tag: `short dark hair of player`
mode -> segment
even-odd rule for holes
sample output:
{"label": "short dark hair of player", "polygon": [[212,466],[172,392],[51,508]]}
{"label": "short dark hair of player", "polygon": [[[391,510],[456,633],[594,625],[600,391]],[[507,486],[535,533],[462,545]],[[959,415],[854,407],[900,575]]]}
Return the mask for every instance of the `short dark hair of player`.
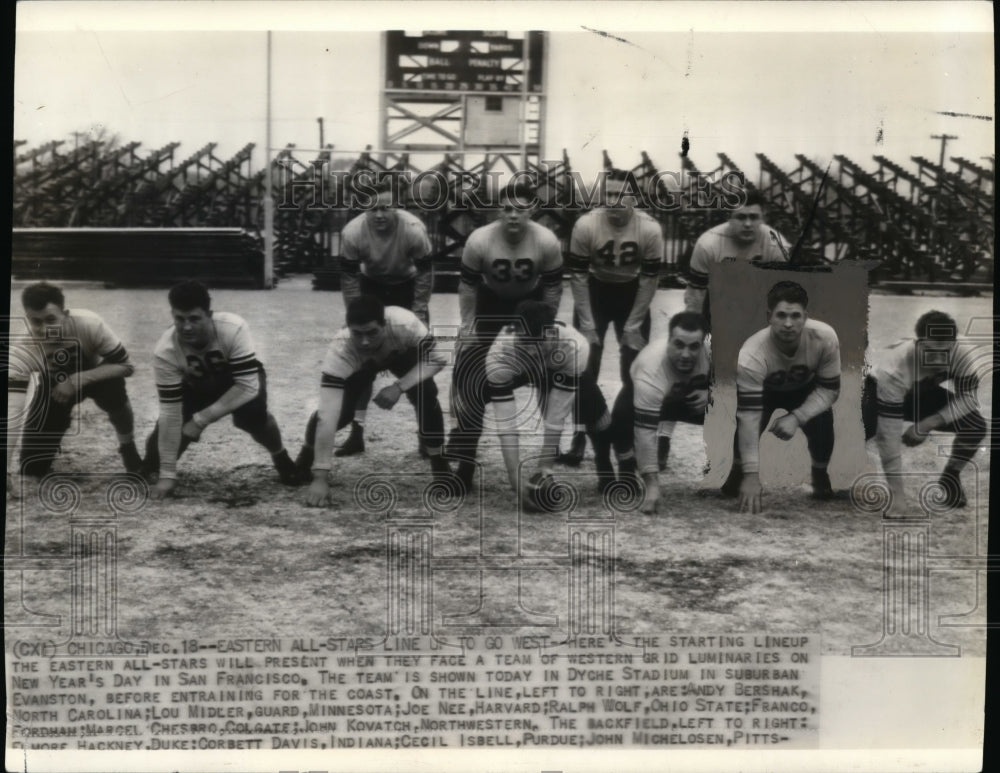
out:
{"label": "short dark hair of player", "polygon": [[555,314],[549,304],[535,300],[523,300],[515,307],[515,315],[520,318],[527,336],[534,339],[542,339],[546,328],[552,326],[555,322]]}
{"label": "short dark hair of player", "polygon": [[696,312],[684,311],[676,314],[671,317],[668,324],[668,335],[672,335],[676,327],[689,332],[700,332],[707,334],[707,327],[705,319],[702,314]]}
{"label": "short dark hair of player", "polygon": [[795,282],[786,280],[776,283],[769,291],[767,297],[767,308],[770,313],[780,302],[786,302],[792,304],[799,304],[804,308],[808,308],[808,295],[806,291],[802,286]]}
{"label": "short dark hair of player", "polygon": [[211,310],[211,297],[207,287],[198,280],[187,280],[173,286],[168,293],[168,298],[171,308],[183,311],[189,311],[195,309],[201,309],[207,312]]}
{"label": "short dark hair of player", "polygon": [[347,304],[346,315],[346,322],[347,326],[358,325],[365,325],[375,321],[381,326],[385,324],[385,306],[381,299],[373,295],[362,295],[353,299]]}
{"label": "short dark hair of player", "polygon": [[534,202],[536,198],[536,188],[528,182],[524,175],[519,175],[515,179],[511,180],[503,190],[501,198],[509,200],[514,199],[522,199],[530,202]]}
{"label": "short dark hair of player", "polygon": [[43,310],[48,304],[53,303],[61,309],[65,308],[64,296],[62,290],[58,287],[45,282],[39,282],[28,286],[23,289],[21,296],[22,306],[26,309],[37,311]]}
{"label": "short dark hair of player", "polygon": [[757,205],[761,207],[762,211],[767,209],[767,202],[761,192],[758,189],[752,188],[746,191],[746,197],[742,207]]}
{"label": "short dark hair of player", "polygon": [[931,310],[920,316],[915,325],[915,332],[918,339],[942,341],[955,341],[957,337],[957,326],[955,321],[949,314],[935,310]]}
{"label": "short dark hair of player", "polygon": [[632,171],[616,168],[612,168],[605,171],[607,182],[615,181],[624,183],[624,189],[629,192],[637,194],[640,192],[640,186],[635,176]]}

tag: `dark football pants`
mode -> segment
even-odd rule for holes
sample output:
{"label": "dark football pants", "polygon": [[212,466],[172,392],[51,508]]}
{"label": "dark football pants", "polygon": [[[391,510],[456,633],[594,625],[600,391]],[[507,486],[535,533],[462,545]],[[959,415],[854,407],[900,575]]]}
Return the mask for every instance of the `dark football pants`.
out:
{"label": "dark football pants", "polygon": [[[22,430],[20,459],[23,474],[40,478],[49,472],[55,457],[59,451],[63,437],[70,427],[73,408],[76,403],[60,404],[51,399],[51,384],[43,378],[34,394],[26,415],[29,419]],[[124,377],[101,381],[82,388],[79,402],[89,398],[106,414],[123,409],[129,404]],[[116,428],[121,431],[129,428]]]}
{"label": "dark football pants", "polygon": [[[799,428],[806,438],[813,466],[825,468],[829,463],[833,450],[835,437],[832,407],[812,418]],[[782,409],[790,412],[800,407],[815,387],[811,384],[802,389],[786,391],[770,390],[765,388],[763,398],[763,409],[761,413],[758,433],[763,435],[775,410]],[[740,461],[738,428],[734,438],[734,467]]]}
{"label": "dark football pants", "polygon": [[[276,426],[276,422],[267,411],[267,388],[265,371],[262,365],[259,371],[259,392],[254,398],[238,408],[230,414],[235,427],[251,435],[259,442],[271,425]],[[185,384],[182,388],[182,422],[186,423],[197,412],[213,404],[233,385],[231,378],[228,383],[215,390],[209,391],[195,389]],[[160,463],[158,444],[159,422],[146,441],[146,454],[143,465],[151,471],[158,471]],[[178,452],[178,459],[192,442],[182,435]]]}
{"label": "dark football pants", "polygon": [[542,300],[544,289],[540,286],[525,298],[513,300],[501,299],[484,287],[478,288],[475,327],[473,338],[462,341],[460,350],[453,367],[451,397],[456,423],[449,439],[449,452],[456,456],[470,460],[475,459],[480,438],[482,434],[485,406],[489,399],[489,392],[486,374],[486,358],[493,341],[504,327],[517,321],[513,311],[523,299]]}
{"label": "dark football pants", "polygon": [[415,280],[411,279],[396,283],[383,282],[371,279],[360,273],[359,282],[361,294],[372,295],[379,298],[385,306],[397,306],[412,311],[415,295]]}
{"label": "dark football pants", "polygon": [[[612,425],[614,429],[614,446],[616,454],[620,455],[634,450],[634,423],[635,419],[634,398],[634,385],[630,383],[622,386],[615,401],[612,413]],[[678,398],[666,395],[662,403],[659,417],[660,421],[683,422],[698,425],[704,425],[705,414],[704,410],[693,410],[682,397]]]}
{"label": "dark football pants", "polygon": [[[624,331],[624,326],[630,315],[639,286],[639,278],[623,283],[603,282],[590,276],[588,280],[591,308],[599,344],[591,346],[588,367],[595,379],[599,378],[604,342],[609,327],[613,325],[619,343],[620,357],[620,377],[622,385],[631,384],[630,368],[638,354],[637,350],[622,346],[621,342]],[[651,327],[651,316],[647,310],[641,329],[642,336],[648,341]],[[574,311],[573,325],[579,329],[579,319]]]}
{"label": "dark football pants", "polygon": [[[440,448],[444,441],[444,420],[438,397],[438,390],[433,377],[420,382],[404,393],[416,412],[419,436],[425,447],[432,449]],[[368,393],[379,371],[367,369],[356,372],[346,379],[341,411],[337,426],[338,431],[353,420],[359,397],[362,393]],[[396,357],[383,367],[399,379],[416,366],[420,353],[412,351]],[[314,412],[308,421],[305,442],[307,446],[314,447],[316,431],[318,424],[318,413]]]}

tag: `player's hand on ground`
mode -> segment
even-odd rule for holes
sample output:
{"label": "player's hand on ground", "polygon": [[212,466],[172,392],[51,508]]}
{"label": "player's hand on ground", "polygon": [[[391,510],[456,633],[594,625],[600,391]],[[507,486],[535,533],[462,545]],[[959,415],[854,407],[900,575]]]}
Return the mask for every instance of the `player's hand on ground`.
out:
{"label": "player's hand on ground", "polygon": [[592,328],[584,329],[580,331],[583,334],[589,345],[594,346],[600,346],[601,343],[596,330]]}
{"label": "player's hand on ground", "polygon": [[187,438],[193,442],[197,442],[200,438],[203,428],[201,427],[191,419],[184,423],[182,430],[182,436]]}
{"label": "player's hand on ground", "polygon": [[640,351],[645,347],[646,343],[645,339],[641,333],[637,331],[631,331],[627,330],[623,332],[622,341],[622,346],[636,351]]}
{"label": "player's hand on ground", "polygon": [[753,514],[757,514],[762,512],[762,487],[758,476],[754,475],[746,475],[740,485],[739,498],[739,512],[747,512]]}
{"label": "player's hand on ground", "polygon": [[392,409],[399,400],[403,393],[401,389],[397,383],[393,383],[381,389],[373,399],[377,406],[386,410]]}
{"label": "player's hand on ground", "polygon": [[150,490],[150,497],[154,500],[160,501],[170,496],[176,487],[176,479],[161,478]]}
{"label": "player's hand on ground", "polygon": [[329,483],[326,478],[326,471],[319,471],[314,477],[307,491],[305,499],[305,504],[310,507],[321,507],[331,504],[330,491]]}
{"label": "player's hand on ground", "polygon": [[770,430],[775,436],[782,440],[790,440],[795,434],[799,426],[799,420],[792,414],[790,413],[776,420],[773,424]]}
{"label": "player's hand on ground", "polygon": [[904,444],[911,447],[920,445],[928,438],[927,434],[920,431],[918,424],[911,425],[903,434],[902,439]]}
{"label": "player's hand on ground", "polygon": [[51,391],[51,398],[57,403],[61,405],[73,404],[76,400],[78,392],[78,383],[75,378],[71,377],[58,383]]}

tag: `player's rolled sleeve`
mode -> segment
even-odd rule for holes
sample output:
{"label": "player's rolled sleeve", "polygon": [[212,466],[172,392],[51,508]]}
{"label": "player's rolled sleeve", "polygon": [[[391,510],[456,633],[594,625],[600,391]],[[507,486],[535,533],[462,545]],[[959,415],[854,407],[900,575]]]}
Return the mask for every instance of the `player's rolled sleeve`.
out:
{"label": "player's rolled sleeve", "polygon": [[763,409],[764,383],[766,375],[766,364],[745,350],[741,350],[738,360],[736,377],[737,385],[737,436],[743,472],[755,473],[759,472],[759,426]]}
{"label": "player's rolled sleeve", "polygon": [[902,392],[889,376],[885,376],[881,379],[877,379],[877,399],[878,419],[876,433],[876,441],[884,472],[888,476],[897,475],[902,471],[901,450],[901,439],[903,431],[904,401],[905,392]]}
{"label": "player's rolled sleeve", "polygon": [[7,380],[8,386],[8,392],[26,392],[33,372],[38,372],[40,363],[23,347],[15,346],[10,352],[5,363],[8,374]]}
{"label": "player's rolled sleeve", "polygon": [[349,225],[342,234],[341,265],[341,291],[345,304],[350,302],[360,296],[360,278],[362,257],[354,240],[353,231]]}
{"label": "player's rolled sleeve", "polygon": [[546,245],[541,263],[541,278],[543,290],[543,301],[552,308],[554,313],[558,313],[563,291],[563,260],[559,243],[554,236]]}
{"label": "player's rolled sleeve", "polygon": [[663,387],[653,379],[645,377],[638,371],[636,362],[632,369],[634,392],[633,402],[634,410],[634,450],[639,473],[658,473],[657,448],[657,431],[660,420],[660,411],[665,395]]}
{"label": "player's rolled sleeve", "polygon": [[545,405],[544,424],[546,432],[560,432],[572,410],[577,395],[579,378],[576,374],[564,373],[560,372],[553,375],[552,384],[547,397]]}
{"label": "player's rolled sleeve", "polygon": [[483,282],[482,272],[483,268],[483,250],[475,231],[469,238],[463,248],[460,271],[460,282],[472,288],[478,288]]}
{"label": "player's rolled sleeve", "polygon": [[102,364],[113,364],[122,366],[126,369],[125,376],[131,376],[134,371],[134,367],[129,358],[128,352],[120,339],[102,319],[94,332],[95,339],[93,343],[94,350],[100,356]]}
{"label": "player's rolled sleeve", "polygon": [[241,324],[235,333],[231,348],[227,355],[228,367],[234,383],[220,398],[206,408],[198,412],[193,418],[202,425],[211,424],[229,414],[256,397],[260,389],[260,364],[257,359],[247,325]]}
{"label": "player's rolled sleeve", "polygon": [[955,396],[939,413],[945,424],[950,425],[956,424],[969,415],[979,410],[978,390],[979,386],[979,378],[975,371],[972,351],[962,348],[957,353],[949,372],[949,377],[951,381]]}
{"label": "player's rolled sleeve", "polygon": [[433,285],[434,272],[431,256],[431,243],[425,226],[421,223],[414,223],[410,231],[411,241],[408,250],[408,254],[416,271],[415,278],[413,308],[414,313],[423,319],[428,319],[428,308]]}
{"label": "player's rolled sleeve", "polygon": [[665,253],[665,245],[661,228],[658,223],[652,222],[644,229],[642,235],[642,245],[643,255],[641,259],[640,272],[642,276],[658,278]]}
{"label": "player's rolled sleeve", "polygon": [[570,239],[569,258],[567,262],[567,267],[572,272],[589,273],[590,265],[590,258],[593,248],[593,234],[591,218],[585,217],[578,220],[574,225]]}
{"label": "player's rolled sleeve", "polygon": [[707,290],[709,278],[709,264],[711,261],[711,256],[704,243],[705,236],[699,238],[694,247],[687,271],[686,276],[687,282],[690,287],[700,290]]}
{"label": "player's rolled sleeve", "polygon": [[172,479],[176,478],[177,461],[179,450],[183,417],[183,371],[174,363],[163,357],[155,357],[153,366],[155,382],[159,401],[158,436],[158,447],[160,459],[160,477]]}
{"label": "player's rolled sleeve", "polygon": [[485,372],[490,401],[493,405],[498,434],[503,435],[518,433],[516,404],[514,393],[514,383],[516,378],[521,375],[522,366],[517,353],[516,342],[508,333],[504,333],[494,341],[486,357]]}
{"label": "player's rolled sleeve", "polygon": [[826,342],[823,353],[815,378],[816,387],[799,408],[792,411],[801,425],[829,409],[839,397],[841,385],[841,364],[838,338],[834,337]]}

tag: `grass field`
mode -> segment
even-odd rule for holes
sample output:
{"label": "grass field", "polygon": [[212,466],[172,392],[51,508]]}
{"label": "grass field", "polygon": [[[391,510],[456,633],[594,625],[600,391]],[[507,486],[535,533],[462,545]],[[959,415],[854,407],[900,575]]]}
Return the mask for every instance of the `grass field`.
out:
{"label": "grass field", "polygon": [[[118,520],[118,632],[125,639],[169,640],[188,636],[381,634],[386,622],[386,540],[383,516],[360,509],[355,502],[355,482],[374,472],[398,489],[397,516],[422,513],[421,491],[430,480],[426,462],[418,457],[414,413],[404,400],[391,412],[369,407],[366,455],[335,461],[335,506],[320,511],[302,506],[303,491],[281,487],[265,451],[223,419],[182,457],[178,497],[165,503],[149,503]],[[847,654],[851,646],[876,642],[882,631],[882,525],[878,516],[854,509],[846,496],[820,505],[807,498],[808,487],[769,489],[765,514],[737,514],[734,503],[699,485],[706,459],[699,428],[679,425],[668,469],[661,477],[669,512],[655,516],[619,512],[616,518],[615,628],[619,632],[820,632],[825,653]],[[317,399],[320,364],[329,336],[344,320],[340,293],[312,291],[306,278],[292,278],[272,292],[214,291],[214,306],[247,318],[267,373],[270,408],[294,457]],[[566,555],[567,525],[564,513],[518,517],[495,439],[486,433],[480,454],[484,472],[482,499],[434,514],[434,556],[477,554]],[[170,321],[165,292],[68,285],[68,306],[96,310],[122,337],[138,367],[129,384],[140,440],[152,429],[158,410],[150,363],[153,343]],[[82,510],[102,511],[109,474],[121,471],[114,436],[104,416],[90,402],[80,409],[80,433],[67,438],[54,471],[74,473],[83,493]],[[984,653],[984,599],[977,610],[976,573],[944,569],[931,573],[931,633],[936,640],[960,645],[967,654]],[[981,452],[964,477],[970,507],[933,516],[929,547],[932,557],[985,554],[989,456]],[[990,316],[993,299],[873,296],[869,316],[870,345],[876,349],[908,334],[917,315],[931,307],[950,311],[963,327],[970,318]],[[8,500],[6,555],[70,556],[69,516],[40,509],[36,492],[27,492],[22,502]],[[17,623],[60,614],[64,625],[70,610],[70,571],[24,571],[23,607],[17,572],[5,572],[6,621],[21,636],[31,635]],[[434,629],[448,633],[441,616],[464,614],[480,603],[480,577],[474,570],[434,573]],[[566,620],[566,572],[554,567],[522,573],[522,600],[530,610]],[[582,482],[577,515],[603,514],[589,457],[578,472],[563,470],[563,479]],[[950,446],[950,436],[941,435],[906,455],[907,470],[932,478],[941,467],[937,445]],[[659,291],[654,304],[654,334],[665,333],[668,316],[683,307],[681,291]],[[457,296],[437,295],[430,308],[434,324],[458,324]],[[600,384],[610,405],[618,389],[615,346],[607,348]],[[486,575],[486,593],[493,599],[509,592],[509,575]],[[940,626],[938,616],[970,613],[969,627]],[[437,378],[447,412],[450,369]],[[992,380],[983,384],[984,409],[989,410]],[[570,293],[565,292],[562,317],[569,318]],[[872,444],[867,467],[877,470]]]}

